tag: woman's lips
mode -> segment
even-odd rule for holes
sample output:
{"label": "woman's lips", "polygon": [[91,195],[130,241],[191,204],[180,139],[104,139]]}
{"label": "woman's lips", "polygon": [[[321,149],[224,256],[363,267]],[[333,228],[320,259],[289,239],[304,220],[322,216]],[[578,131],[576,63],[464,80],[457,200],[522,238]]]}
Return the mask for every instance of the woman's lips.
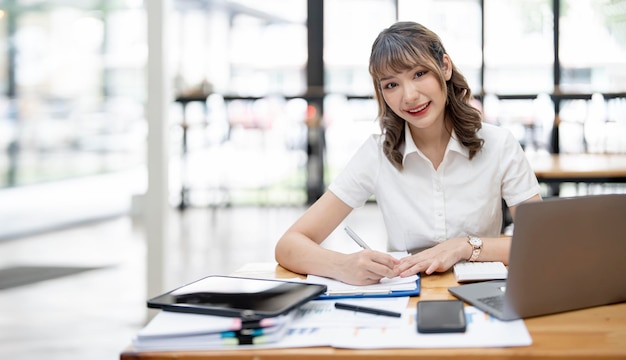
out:
{"label": "woman's lips", "polygon": [[405,112],[409,113],[409,114],[414,116],[423,114],[428,108],[430,104],[430,102],[427,103],[410,109],[406,109]]}

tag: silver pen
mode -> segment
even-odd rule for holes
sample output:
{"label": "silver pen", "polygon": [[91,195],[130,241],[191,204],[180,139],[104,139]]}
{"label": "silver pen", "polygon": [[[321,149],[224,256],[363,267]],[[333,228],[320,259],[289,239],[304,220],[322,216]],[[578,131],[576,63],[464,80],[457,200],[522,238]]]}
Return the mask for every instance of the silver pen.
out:
{"label": "silver pen", "polygon": [[352,229],[346,225],[345,230],[347,233],[358,245],[364,249],[371,249]]}

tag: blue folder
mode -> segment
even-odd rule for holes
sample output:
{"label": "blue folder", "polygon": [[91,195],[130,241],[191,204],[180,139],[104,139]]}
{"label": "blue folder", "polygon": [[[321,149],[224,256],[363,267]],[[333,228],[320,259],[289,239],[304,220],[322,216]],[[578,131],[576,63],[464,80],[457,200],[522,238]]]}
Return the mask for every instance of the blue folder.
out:
{"label": "blue folder", "polygon": [[349,294],[330,294],[326,293],[318,296],[315,300],[333,300],[351,298],[383,298],[388,297],[419,296],[420,294],[421,284],[420,279],[422,278],[418,275],[416,282],[416,288],[411,290],[399,290],[383,293],[358,293],[358,289],[353,292]]}

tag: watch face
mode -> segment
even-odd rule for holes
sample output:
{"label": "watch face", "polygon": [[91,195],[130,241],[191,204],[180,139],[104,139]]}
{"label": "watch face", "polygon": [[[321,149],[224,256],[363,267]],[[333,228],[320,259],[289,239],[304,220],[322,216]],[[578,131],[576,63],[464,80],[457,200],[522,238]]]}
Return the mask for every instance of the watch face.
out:
{"label": "watch face", "polygon": [[475,246],[479,246],[482,245],[482,241],[478,238],[474,237],[471,237],[469,241],[471,245]]}

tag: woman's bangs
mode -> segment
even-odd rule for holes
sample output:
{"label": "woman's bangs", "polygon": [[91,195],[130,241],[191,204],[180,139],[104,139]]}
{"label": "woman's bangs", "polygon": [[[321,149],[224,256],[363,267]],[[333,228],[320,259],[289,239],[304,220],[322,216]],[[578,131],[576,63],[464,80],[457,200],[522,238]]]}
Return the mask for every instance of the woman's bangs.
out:
{"label": "woman's bangs", "polygon": [[391,39],[380,46],[377,51],[372,54],[372,74],[379,79],[384,76],[391,74],[396,74],[415,68],[418,64],[418,62],[421,57],[411,43],[402,43],[398,41],[393,42]]}

